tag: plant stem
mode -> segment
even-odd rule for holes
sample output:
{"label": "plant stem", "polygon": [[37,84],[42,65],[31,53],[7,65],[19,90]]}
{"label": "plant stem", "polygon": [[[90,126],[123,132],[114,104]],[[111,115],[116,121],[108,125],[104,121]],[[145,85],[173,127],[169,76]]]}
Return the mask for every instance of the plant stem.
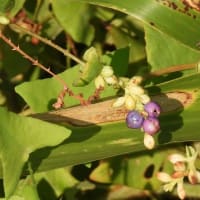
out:
{"label": "plant stem", "polygon": [[34,33],[16,24],[10,24],[9,26],[14,29],[17,29],[22,31],[38,39],[44,43],[50,46],[58,51],[62,53],[67,57],[71,58],[73,60],[77,63],[81,65],[85,65],[85,62],[84,62],[75,56],[65,49],[64,49],[52,42],[52,41],[42,37],[37,34]]}
{"label": "plant stem", "polygon": [[22,50],[21,51],[20,47],[15,45],[12,41],[2,34],[2,32],[0,32],[0,38],[10,46],[12,47],[12,50],[16,51],[22,55],[22,56],[28,60],[34,65],[39,67],[43,70],[45,71],[49,74],[56,78],[62,85],[66,87],[66,85],[65,81],[58,76],[49,69],[48,70],[45,66],[38,62],[39,61],[34,59]]}

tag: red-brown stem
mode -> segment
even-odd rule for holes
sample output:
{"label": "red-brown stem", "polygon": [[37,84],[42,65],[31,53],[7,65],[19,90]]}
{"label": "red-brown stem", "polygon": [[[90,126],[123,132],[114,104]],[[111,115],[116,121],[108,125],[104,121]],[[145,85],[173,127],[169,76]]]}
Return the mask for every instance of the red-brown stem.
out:
{"label": "red-brown stem", "polygon": [[97,88],[94,92],[94,94],[89,97],[87,102],[88,102],[89,105],[92,101],[99,99],[100,95],[100,94],[104,89],[104,87],[101,87]]}
{"label": "red-brown stem", "polygon": [[41,69],[45,71],[49,74],[51,75],[61,83],[62,86],[63,84],[63,89],[60,94],[58,98],[59,100],[61,93],[62,95],[62,101],[66,92],[70,95],[68,96],[73,96],[75,98],[80,101],[81,104],[84,104],[85,101],[82,95],[75,95],[72,90],[68,87],[64,80],[54,73],[49,69],[48,69],[43,65],[36,60],[34,59],[22,50],[21,51],[20,47],[15,45],[12,41],[2,34],[1,30],[0,33],[0,38],[10,46],[11,46],[13,50],[17,51],[19,53],[25,58],[30,61],[33,65],[40,67]]}

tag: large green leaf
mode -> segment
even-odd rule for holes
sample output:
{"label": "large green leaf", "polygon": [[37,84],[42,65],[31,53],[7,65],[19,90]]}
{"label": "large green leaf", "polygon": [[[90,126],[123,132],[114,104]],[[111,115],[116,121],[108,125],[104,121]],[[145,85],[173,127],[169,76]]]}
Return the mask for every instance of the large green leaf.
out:
{"label": "large green leaf", "polygon": [[25,163],[29,158],[29,154],[37,149],[42,148],[48,146],[53,146],[57,145],[67,138],[69,137],[71,131],[65,128],[35,119],[16,115],[16,114],[9,112],[3,108],[0,108],[0,114],[1,118],[0,123],[0,155],[3,171],[4,184],[5,194],[7,197],[12,194],[17,184],[22,171],[23,167]]}
{"label": "large green leaf", "polygon": [[112,38],[113,38],[114,42],[118,49],[119,48],[123,48],[129,46],[130,48],[130,52],[129,59],[130,63],[138,62],[146,58],[145,48],[144,46],[144,42],[140,39],[138,39],[138,36],[134,37],[117,27],[113,26],[111,26],[108,30]]}
{"label": "large green leaf", "polygon": [[165,68],[172,66],[190,63],[194,63],[199,61],[200,57],[200,52],[189,47],[185,45],[179,41],[172,38],[165,34],[166,33],[159,32],[154,29],[150,26],[145,26],[145,30],[146,48],[148,62],[152,67],[153,71]]}
{"label": "large green leaf", "polygon": [[[199,32],[197,27],[199,27],[199,20],[197,19],[200,14],[196,13],[196,18],[180,11],[178,9],[174,9],[162,4],[162,1],[160,2],[153,0],[133,0],[135,1],[127,0],[120,1],[118,0],[76,0],[78,1],[85,2],[106,7],[118,10],[140,20],[146,24],[151,24],[154,29],[158,31],[162,32],[174,38],[182,43],[195,49],[198,47],[196,45],[199,41]],[[177,3],[180,1],[176,1]]]}
{"label": "large green leaf", "polygon": [[87,4],[78,2],[61,0],[58,1],[54,0],[53,2],[52,0],[53,12],[54,12],[56,17],[66,32],[70,34],[75,41],[84,43],[88,45],[90,44],[94,36],[94,29],[90,24],[89,22],[91,14],[91,10],[89,6]]}
{"label": "large green leaf", "polygon": [[[49,150],[38,151],[34,153],[31,159],[36,170],[44,170],[70,165],[78,164],[109,157],[127,153],[130,152],[137,152],[145,149],[143,142],[143,133],[139,130],[128,129],[125,123],[123,111],[121,110],[123,120],[110,123],[96,124],[92,126],[81,127],[71,126],[72,134],[70,138],[64,143],[51,151],[48,157],[44,159],[44,155],[46,155]],[[200,110],[199,106],[200,100],[199,96],[200,74],[196,74],[189,76],[165,83],[148,89],[151,95],[169,92],[168,94],[174,94],[174,96],[165,97],[160,99],[160,95],[154,98],[160,101],[162,108],[166,110],[171,108],[171,112],[165,112],[160,118],[161,130],[159,134],[155,137],[157,145],[168,144],[177,142],[194,141],[200,140],[199,130],[200,126],[199,115]],[[110,116],[112,108],[97,104],[96,107],[100,107],[101,112],[97,113],[99,118],[109,121],[114,117],[115,118],[120,115],[120,111]],[[94,110],[90,106],[83,108],[85,113],[93,119],[95,115],[93,115]],[[73,110],[74,115],[79,119],[83,116],[78,107]],[[59,114],[54,114],[49,120],[59,123]],[[70,116],[66,114],[60,117],[60,122],[66,121],[70,121]],[[39,165],[39,159],[43,159],[41,165]],[[186,106],[182,104],[187,102]],[[170,92],[175,91],[175,94]],[[178,95],[181,98],[178,100]],[[180,102],[183,97],[182,103]]]}
{"label": "large green leaf", "polygon": [[[145,152],[127,155],[123,156],[119,156],[106,160],[102,162],[94,169],[90,175],[92,181],[100,182],[104,181],[103,183],[108,180],[114,184],[126,185],[134,188],[141,189],[153,190],[158,188],[162,183],[157,179],[155,177],[158,171],[162,168],[163,171],[170,173],[173,171],[172,166],[167,159],[168,155],[175,152],[174,150],[164,149],[159,149],[149,153]],[[107,166],[107,168],[104,167]],[[107,173],[104,172],[107,171]]]}
{"label": "large green leaf", "polygon": [[[15,1],[17,0],[13,1],[15,0],[10,0],[10,2],[14,1],[13,6],[10,12],[9,13],[9,17],[14,17],[22,8],[25,2],[25,0],[19,0]],[[6,2],[4,0],[2,1]]]}

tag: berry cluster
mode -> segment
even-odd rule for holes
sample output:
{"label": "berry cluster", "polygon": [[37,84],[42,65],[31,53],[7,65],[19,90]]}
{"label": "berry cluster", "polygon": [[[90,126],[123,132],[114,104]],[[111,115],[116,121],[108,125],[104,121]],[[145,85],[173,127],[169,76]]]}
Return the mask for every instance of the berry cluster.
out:
{"label": "berry cluster", "polygon": [[130,111],[127,115],[126,120],[127,126],[134,129],[141,128],[145,132],[144,137],[144,144],[148,149],[152,149],[154,147],[155,143],[153,136],[155,134],[160,130],[160,126],[158,118],[160,114],[160,106],[156,103],[151,101],[149,96],[145,92],[145,91],[141,85],[143,78],[140,76],[134,76],[131,78],[123,77],[119,77],[115,76],[112,66],[103,66],[101,73],[97,76],[95,80],[95,84],[96,88],[105,87],[106,84],[114,87],[115,88],[120,88],[124,90],[124,95],[116,99],[112,106],[115,107],[125,106],[125,108]]}
{"label": "berry cluster", "polygon": [[145,146],[150,149],[154,147],[154,141],[152,137],[155,134],[160,130],[160,127],[158,117],[160,114],[160,106],[156,103],[152,101],[150,101],[144,105],[144,112],[133,111],[129,111],[128,115],[127,113],[126,122],[128,127],[131,128],[135,129],[140,128],[144,131],[146,136],[145,135],[144,142]]}

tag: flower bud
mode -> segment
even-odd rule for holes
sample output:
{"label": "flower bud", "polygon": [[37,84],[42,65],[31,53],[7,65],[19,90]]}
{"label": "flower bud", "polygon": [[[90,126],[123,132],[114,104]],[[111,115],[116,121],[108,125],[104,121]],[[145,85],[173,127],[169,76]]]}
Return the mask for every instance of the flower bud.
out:
{"label": "flower bud", "polygon": [[94,83],[95,81],[95,86],[97,89],[101,87],[104,87],[105,86],[105,82],[102,76],[101,77],[100,75],[96,77]]}
{"label": "flower bud", "polygon": [[136,95],[140,96],[144,94],[144,89],[142,87],[135,85],[136,86],[132,86],[128,87],[128,89],[131,95]]}
{"label": "flower bud", "polygon": [[132,77],[130,81],[132,83],[130,84],[134,84],[138,85],[142,82],[143,78],[140,76],[136,76]]}
{"label": "flower bud", "polygon": [[117,84],[117,79],[114,75],[109,77],[104,77],[105,82],[110,85],[113,85]]}
{"label": "flower bud", "polygon": [[101,75],[104,77],[111,77],[114,73],[114,72],[111,66],[104,66],[101,72]]}
{"label": "flower bud", "polygon": [[125,102],[125,97],[121,97],[117,98],[117,100],[111,105],[114,107],[118,107],[122,106]]}
{"label": "flower bud", "polygon": [[141,103],[144,104],[148,104],[146,103],[150,102],[150,97],[148,95],[144,94],[142,94],[141,96],[140,94]]}
{"label": "flower bud", "polygon": [[127,95],[125,98],[125,106],[128,110],[132,110],[135,109],[136,102],[135,101],[130,95]]}
{"label": "flower bud", "polygon": [[155,142],[153,136],[150,135],[145,133],[144,136],[144,146],[148,149],[153,149],[155,145]]}
{"label": "flower bud", "polygon": [[129,81],[129,78],[124,77],[120,77],[119,80],[119,86],[123,88],[125,88],[127,85]]}

